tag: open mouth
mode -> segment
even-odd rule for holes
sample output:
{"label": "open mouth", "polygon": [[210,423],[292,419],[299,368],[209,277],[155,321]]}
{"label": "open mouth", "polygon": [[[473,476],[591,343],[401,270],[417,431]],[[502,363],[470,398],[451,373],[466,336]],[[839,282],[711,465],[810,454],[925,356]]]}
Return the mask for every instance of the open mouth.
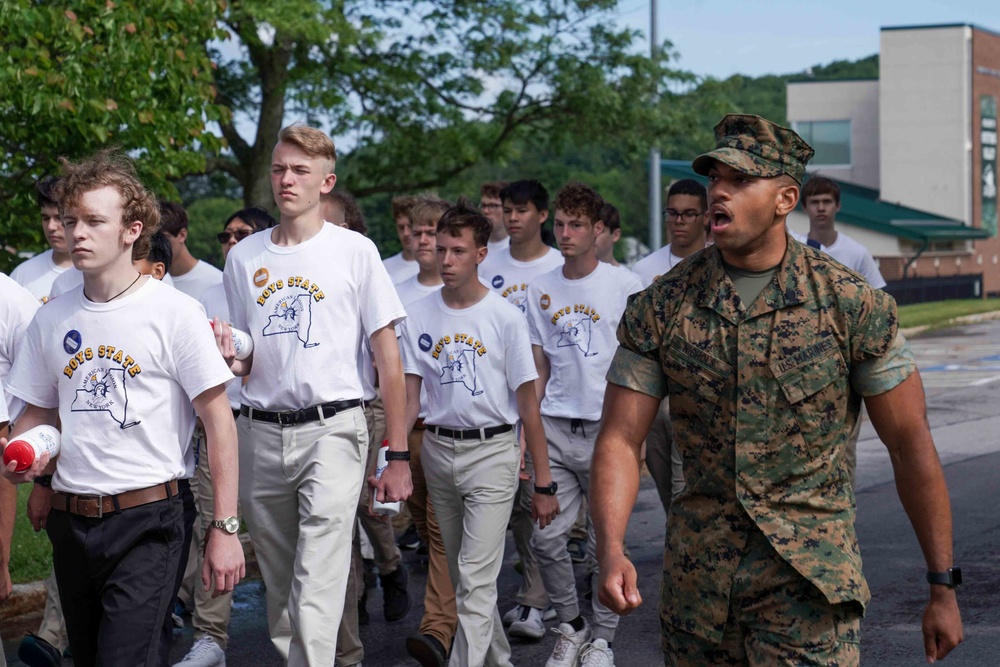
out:
{"label": "open mouth", "polygon": [[709,215],[713,232],[717,232],[726,228],[732,223],[732,215],[722,206],[716,205],[711,208]]}

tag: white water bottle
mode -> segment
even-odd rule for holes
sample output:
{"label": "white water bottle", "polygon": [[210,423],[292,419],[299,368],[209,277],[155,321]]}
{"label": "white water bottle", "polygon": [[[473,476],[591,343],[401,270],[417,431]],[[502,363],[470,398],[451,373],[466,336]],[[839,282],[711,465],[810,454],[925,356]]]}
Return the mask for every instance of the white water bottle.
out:
{"label": "white water bottle", "polygon": [[[236,359],[242,361],[249,357],[253,350],[253,339],[248,333],[231,326],[233,343],[236,353]],[[208,320],[212,326],[214,332],[214,321]]]}
{"label": "white water bottle", "polygon": [[[400,512],[401,506],[401,501],[387,502],[380,502],[376,500],[376,491],[372,488],[370,501],[371,509],[373,513],[390,517],[396,516]],[[389,450],[388,444],[388,440],[384,440],[381,447],[379,449],[375,475],[377,481],[379,479],[386,468],[388,463],[386,454]]]}
{"label": "white water bottle", "polygon": [[3,452],[3,461],[5,468],[12,460],[18,464],[14,472],[21,473],[27,471],[42,454],[47,452],[51,459],[59,454],[60,448],[60,433],[56,428],[48,425],[39,425],[9,441]]}

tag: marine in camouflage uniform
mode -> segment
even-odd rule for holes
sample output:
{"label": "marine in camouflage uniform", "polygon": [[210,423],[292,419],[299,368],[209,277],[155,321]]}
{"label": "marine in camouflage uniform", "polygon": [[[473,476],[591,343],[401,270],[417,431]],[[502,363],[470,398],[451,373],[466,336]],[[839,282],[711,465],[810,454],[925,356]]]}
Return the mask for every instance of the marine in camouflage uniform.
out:
{"label": "marine in camouflage uniform", "polygon": [[[715,222],[716,244],[691,257],[630,301],[619,328],[620,347],[609,371],[604,423],[595,454],[596,491],[590,505],[598,531],[602,602],[622,614],[639,604],[634,569],[619,552],[630,505],[623,511],[622,497],[634,496],[639,478],[625,452],[635,455],[662,396],[669,396],[671,420],[683,458],[687,489],[671,507],[660,607],[666,665],[859,664],[860,618],[869,599],[854,528],[855,504],[844,450],[864,398],[880,435],[894,455],[906,453],[910,469],[896,472],[926,481],[929,497],[900,489],[932,571],[952,566],[950,510],[940,466],[923,418],[923,393],[910,351],[899,332],[895,304],[890,295],[871,288],[861,276],[786,235],[784,218],[798,200],[798,187],[813,150],[793,132],[755,116],[729,115],[716,127],[717,149],[694,160],[694,171],[709,175],[710,216]],[[943,657],[961,638],[961,623],[953,590],[933,591],[929,614],[934,657]],[[892,414],[903,414],[918,426],[897,424]],[[777,263],[753,266],[771,256]]]}

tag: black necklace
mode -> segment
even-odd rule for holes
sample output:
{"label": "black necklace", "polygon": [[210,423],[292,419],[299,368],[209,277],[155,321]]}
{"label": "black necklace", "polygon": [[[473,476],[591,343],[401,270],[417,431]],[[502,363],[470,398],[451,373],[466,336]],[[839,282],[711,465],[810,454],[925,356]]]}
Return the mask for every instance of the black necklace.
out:
{"label": "black necklace", "polygon": [[[103,303],[107,303],[117,298],[129,290],[133,286],[135,285],[138,280],[142,277],[143,273],[138,273],[137,277],[124,289],[112,297],[108,299]],[[84,290],[84,296],[89,300],[94,301],[88,297]]]}

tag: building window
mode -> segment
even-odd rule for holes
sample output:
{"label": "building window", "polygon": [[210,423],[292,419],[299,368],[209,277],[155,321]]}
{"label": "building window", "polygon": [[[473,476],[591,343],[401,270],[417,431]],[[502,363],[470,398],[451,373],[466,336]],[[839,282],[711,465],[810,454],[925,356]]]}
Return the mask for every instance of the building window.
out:
{"label": "building window", "polygon": [[808,143],[815,149],[815,155],[809,163],[809,167],[850,167],[852,163],[851,144],[851,120],[838,120],[836,121],[798,121],[793,124],[794,129]]}

